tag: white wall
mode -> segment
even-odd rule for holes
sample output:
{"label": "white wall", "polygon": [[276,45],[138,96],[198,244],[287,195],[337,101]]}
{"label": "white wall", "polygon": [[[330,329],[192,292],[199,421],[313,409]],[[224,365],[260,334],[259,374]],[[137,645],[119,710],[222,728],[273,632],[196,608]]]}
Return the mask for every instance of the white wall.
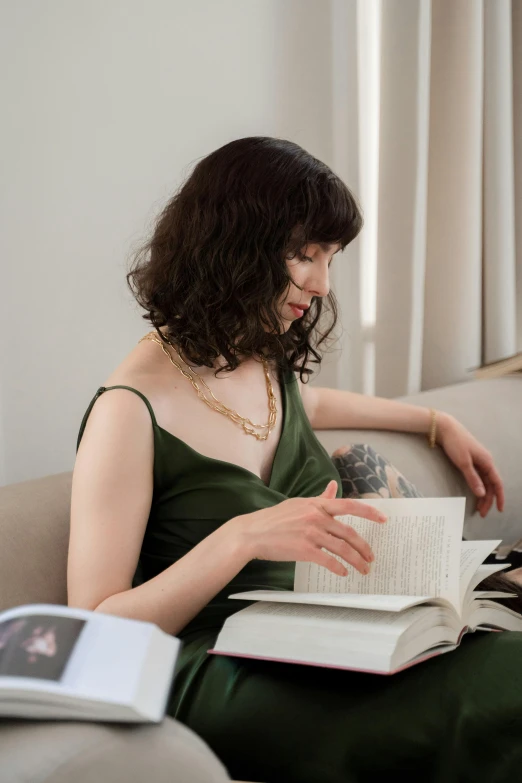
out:
{"label": "white wall", "polygon": [[[133,244],[141,240],[155,215],[198,159],[230,140],[252,134],[288,137],[331,165],[332,141],[330,1],[326,0],[22,0],[3,0],[0,45],[2,84],[2,176],[0,380],[0,485],[68,470],[73,468],[78,430],[89,401],[109,373],[133,347],[148,327],[126,289],[125,270]],[[324,362],[320,385],[328,385],[328,361]]]}

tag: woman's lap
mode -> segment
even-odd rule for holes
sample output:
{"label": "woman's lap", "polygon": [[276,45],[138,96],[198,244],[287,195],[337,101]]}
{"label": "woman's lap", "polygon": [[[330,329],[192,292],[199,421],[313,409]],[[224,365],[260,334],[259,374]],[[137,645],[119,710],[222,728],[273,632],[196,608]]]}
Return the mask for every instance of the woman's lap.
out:
{"label": "woman's lap", "polygon": [[232,777],[268,783],[370,783],[395,770],[405,783],[421,780],[426,783],[510,783],[517,779],[522,765],[522,634],[479,633],[466,638],[456,651],[444,654],[390,677],[315,667],[209,655],[193,683],[194,699],[189,693],[177,717],[199,734],[225,763]]}

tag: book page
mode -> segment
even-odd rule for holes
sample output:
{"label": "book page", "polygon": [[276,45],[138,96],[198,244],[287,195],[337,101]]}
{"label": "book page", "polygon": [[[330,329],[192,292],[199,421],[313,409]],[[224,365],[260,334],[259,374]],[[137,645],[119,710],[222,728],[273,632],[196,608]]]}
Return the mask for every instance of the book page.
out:
{"label": "book page", "polygon": [[[465,497],[449,498],[366,499],[359,501],[372,505],[388,516],[387,523],[381,524],[351,515],[336,516],[337,520],[353,527],[370,545],[375,555],[370,574],[364,575],[345,563],[349,572],[346,577],[339,576],[325,567],[309,562],[296,562],[294,586],[296,592],[321,592],[442,597],[448,600],[460,611],[460,558],[465,505]],[[341,557],[333,555],[342,563]]]}
{"label": "book page", "polygon": [[485,560],[501,542],[501,540],[479,540],[475,541],[462,541],[461,546],[460,571],[460,591],[461,607],[462,607],[469,585],[474,575]]}
{"label": "book page", "polygon": [[[398,635],[411,625],[412,619],[426,612],[431,607],[414,606],[403,612],[375,612],[371,610],[324,606],[310,606],[299,604],[261,602],[254,604],[227,618],[226,628],[237,626],[245,627],[251,623],[254,628],[266,633],[266,625],[271,625],[274,620],[282,620],[286,628],[290,625],[309,625],[317,629],[337,627],[341,631],[365,631],[370,633],[385,630]],[[356,636],[351,643],[357,644]]]}
{"label": "book page", "polygon": [[[157,638],[166,639],[168,648],[173,647],[176,654],[180,644],[178,638],[165,633],[153,623],[76,608],[41,604],[18,607],[2,613],[0,620],[0,689],[15,688],[96,700],[101,702],[131,704],[136,695],[149,656],[159,649]],[[171,650],[167,649],[164,657],[172,656]]]}
{"label": "book page", "polygon": [[0,613],[0,621],[9,620],[13,618],[21,618],[30,615],[44,614],[59,617],[69,617],[79,619],[88,620],[92,615],[92,611],[79,608],[72,608],[64,605],[46,604],[27,604],[11,608]]}
{"label": "book page", "polygon": [[468,597],[471,592],[485,579],[492,574],[502,571],[510,567],[510,563],[503,563],[499,564],[482,564],[473,575],[467,587],[465,596]]}
{"label": "book page", "polygon": [[488,593],[478,593],[476,599],[470,608],[469,616],[467,621],[471,628],[486,630],[496,629],[509,630],[518,632],[522,632],[522,618],[519,613],[492,600],[487,600]]}
{"label": "book page", "polygon": [[0,621],[0,687],[4,678],[34,678],[45,681],[58,682],[62,680],[66,664],[70,661],[79,639],[86,625],[86,620],[65,616],[37,613],[39,614],[25,614]]}
{"label": "book page", "polygon": [[319,605],[324,606],[339,606],[360,609],[370,609],[375,611],[400,612],[409,607],[432,601],[427,595],[418,597],[394,595],[367,595],[344,593],[302,593],[288,590],[284,591],[258,590],[229,595],[229,599],[249,600],[260,601]]}
{"label": "book page", "polygon": [[[401,655],[417,655],[425,646],[426,633],[430,634],[430,627],[436,624],[439,634],[441,629],[438,617],[445,618],[444,610],[429,606],[414,606],[402,612],[376,612],[369,610],[324,606],[310,606],[298,604],[259,602],[228,617],[209,653],[239,655],[256,658],[260,657],[281,661],[306,663],[372,671],[388,672],[393,668],[392,663],[401,640],[414,625]],[[416,646],[414,650],[410,650],[412,641]]]}

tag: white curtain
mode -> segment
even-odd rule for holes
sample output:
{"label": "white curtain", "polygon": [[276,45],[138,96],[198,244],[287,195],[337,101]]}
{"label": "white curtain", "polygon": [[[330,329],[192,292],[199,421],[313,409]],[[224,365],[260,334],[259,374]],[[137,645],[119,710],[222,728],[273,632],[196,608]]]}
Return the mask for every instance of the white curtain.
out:
{"label": "white curtain", "polygon": [[522,351],[522,0],[332,0],[334,138],[332,167],[359,196],[365,217],[364,231],[333,266],[332,284],[342,310],[342,330],[334,367],[336,386],[391,398],[470,379],[473,367]]}

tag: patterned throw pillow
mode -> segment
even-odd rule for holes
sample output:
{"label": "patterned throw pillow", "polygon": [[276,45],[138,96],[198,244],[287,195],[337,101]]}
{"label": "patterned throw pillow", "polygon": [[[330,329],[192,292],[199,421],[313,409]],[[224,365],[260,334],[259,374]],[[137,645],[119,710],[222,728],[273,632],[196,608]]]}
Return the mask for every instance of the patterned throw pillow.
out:
{"label": "patterned throw pillow", "polygon": [[341,478],[343,497],[348,498],[406,498],[423,497],[414,484],[404,477],[394,465],[367,444],[354,444],[341,447],[334,451],[331,458]]}

